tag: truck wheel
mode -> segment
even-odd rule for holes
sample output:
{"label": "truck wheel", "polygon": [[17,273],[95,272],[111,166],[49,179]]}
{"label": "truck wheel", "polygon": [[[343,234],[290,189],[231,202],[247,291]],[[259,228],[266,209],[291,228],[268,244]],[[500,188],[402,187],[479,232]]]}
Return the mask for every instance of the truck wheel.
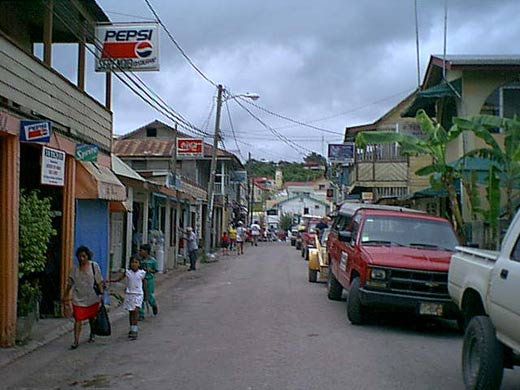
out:
{"label": "truck wheel", "polygon": [[307,262],[309,259],[309,250],[307,247],[304,252],[304,258]]}
{"label": "truck wheel", "polygon": [[302,257],[304,258],[305,256],[305,249],[302,245],[301,250],[300,252]]}
{"label": "truck wheel", "polygon": [[348,291],[347,302],[347,316],[351,323],[355,325],[360,325],[366,322],[366,310],[361,303],[359,296],[360,282],[360,278],[356,277],[352,282],[350,287]]}
{"label": "truck wheel", "polygon": [[294,239],[291,239],[291,246],[295,246],[296,243]]}
{"label": "truck wheel", "polygon": [[317,270],[308,269],[308,276],[309,282],[314,283],[318,282],[317,281]]}
{"label": "truck wheel", "polygon": [[339,282],[337,280],[330,269],[329,270],[327,282],[327,286],[328,298],[331,300],[341,300],[341,299],[343,288]]}
{"label": "truck wheel", "polygon": [[296,242],[295,244],[296,250],[300,250],[301,248],[301,243],[297,241]]}
{"label": "truck wheel", "polygon": [[477,316],[472,318],[466,328],[463,345],[462,359],[463,379],[467,389],[499,389],[503,375],[503,347],[496,337],[495,329],[488,316]]}

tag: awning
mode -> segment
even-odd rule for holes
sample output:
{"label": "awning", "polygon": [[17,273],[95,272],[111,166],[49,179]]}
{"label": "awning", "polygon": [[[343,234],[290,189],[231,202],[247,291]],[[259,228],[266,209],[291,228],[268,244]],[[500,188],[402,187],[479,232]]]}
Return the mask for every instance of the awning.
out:
{"label": "awning", "polygon": [[413,102],[406,110],[401,113],[401,117],[415,117],[418,110],[422,108],[431,117],[435,116],[435,104],[438,99],[449,97],[460,97],[462,89],[462,79],[460,78],[450,82],[444,81],[430,88],[418,92]]}
{"label": "awning", "polygon": [[112,201],[122,201],[126,200],[126,188],[117,178],[110,168],[91,162],[78,162],[76,173],[76,191],[75,195],[76,199],[100,199]]}

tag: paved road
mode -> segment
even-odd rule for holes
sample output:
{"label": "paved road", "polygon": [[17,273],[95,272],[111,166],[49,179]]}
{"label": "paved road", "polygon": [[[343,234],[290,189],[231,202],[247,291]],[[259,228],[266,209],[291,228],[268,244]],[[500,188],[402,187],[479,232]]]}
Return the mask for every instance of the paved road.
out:
{"label": "paved road", "polygon": [[[160,312],[157,317],[148,317],[140,326],[139,341],[128,341],[126,319],[114,323],[113,336],[99,340],[94,344],[83,344],[75,351],[67,350],[71,335],[67,335],[0,370],[1,389],[77,389],[99,387],[114,389],[202,389],[206,390],[305,389],[462,389],[460,366],[461,337],[450,322],[427,324],[387,317],[365,326],[355,327],[346,322],[345,302],[332,302],[327,299],[324,284],[308,284],[306,264],[294,248],[285,243],[261,243],[259,247],[247,247],[245,256],[229,256],[216,263],[204,265],[201,270],[188,274],[167,289],[159,296]],[[507,370],[503,389],[517,389],[520,382],[518,372]]]}

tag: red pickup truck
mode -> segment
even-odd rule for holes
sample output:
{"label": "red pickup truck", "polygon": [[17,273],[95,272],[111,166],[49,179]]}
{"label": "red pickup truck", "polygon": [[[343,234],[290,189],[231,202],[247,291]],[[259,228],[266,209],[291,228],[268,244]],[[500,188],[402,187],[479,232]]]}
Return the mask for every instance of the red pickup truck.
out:
{"label": "red pickup truck", "polygon": [[340,300],[344,289],[347,293],[347,316],[352,324],[361,324],[365,322],[370,311],[394,310],[429,316],[437,316],[460,320],[460,313],[448,295],[447,281],[450,258],[459,242],[450,224],[446,219],[413,210],[390,206],[367,205],[358,203],[345,203],[339,209],[328,237],[329,272],[327,286],[329,300]]}
{"label": "red pickup truck", "polygon": [[307,260],[309,259],[309,249],[315,247],[316,226],[320,221],[320,219],[315,218],[309,220],[306,224],[305,230],[301,232],[301,254],[304,259]]}

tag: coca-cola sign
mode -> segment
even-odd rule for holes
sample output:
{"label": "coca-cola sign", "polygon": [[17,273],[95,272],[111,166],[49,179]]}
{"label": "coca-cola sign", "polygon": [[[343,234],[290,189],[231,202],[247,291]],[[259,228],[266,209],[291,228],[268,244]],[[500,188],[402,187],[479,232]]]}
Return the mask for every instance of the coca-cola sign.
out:
{"label": "coca-cola sign", "polygon": [[200,157],[200,158],[204,157],[203,144],[203,138],[177,138],[177,158],[188,158]]}

